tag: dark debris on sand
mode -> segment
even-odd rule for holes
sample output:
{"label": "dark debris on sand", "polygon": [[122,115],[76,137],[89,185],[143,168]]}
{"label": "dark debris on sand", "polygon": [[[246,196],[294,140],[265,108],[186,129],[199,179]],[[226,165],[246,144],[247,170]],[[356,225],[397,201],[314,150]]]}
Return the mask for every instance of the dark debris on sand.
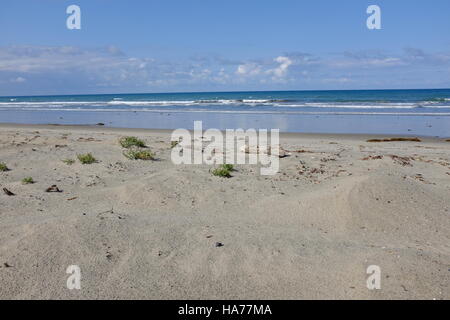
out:
{"label": "dark debris on sand", "polygon": [[15,194],[6,188],[3,188],[3,191],[6,195],[11,196],[15,196]]}

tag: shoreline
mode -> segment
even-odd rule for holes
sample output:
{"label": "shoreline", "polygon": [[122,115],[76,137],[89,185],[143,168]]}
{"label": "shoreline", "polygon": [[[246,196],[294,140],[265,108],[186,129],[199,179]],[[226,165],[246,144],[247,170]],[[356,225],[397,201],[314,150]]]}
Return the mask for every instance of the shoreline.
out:
{"label": "shoreline", "polygon": [[[102,132],[102,131],[114,133],[148,133],[151,135],[166,134],[170,134],[176,129],[164,129],[142,128],[129,128],[108,126],[104,125],[92,124],[32,124],[0,122],[0,129],[25,129],[70,130],[78,130],[80,131],[91,130],[95,132]],[[450,137],[441,137],[407,134],[376,134],[354,133],[318,133],[296,132],[284,132],[280,131],[280,138],[291,138],[295,139],[304,137],[307,138],[316,138],[331,139],[335,138],[356,139],[367,139],[404,137],[409,138],[416,137],[420,139],[424,142],[446,142]],[[186,129],[190,132],[194,131],[191,129]],[[219,130],[224,134],[225,130]]]}
{"label": "shoreline", "polygon": [[195,121],[202,121],[204,129],[213,128],[221,130],[242,128],[267,129],[276,128],[281,132],[298,133],[354,134],[399,135],[437,137],[450,137],[450,117],[430,116],[425,117],[417,116],[353,115],[323,115],[243,114],[225,113],[221,114],[209,113],[178,113],[164,112],[160,113],[138,112],[101,112],[91,111],[87,112],[55,111],[37,111],[33,112],[11,111],[0,113],[0,122],[32,124],[84,125],[104,123],[105,127],[130,128],[175,129],[179,128],[192,129]]}

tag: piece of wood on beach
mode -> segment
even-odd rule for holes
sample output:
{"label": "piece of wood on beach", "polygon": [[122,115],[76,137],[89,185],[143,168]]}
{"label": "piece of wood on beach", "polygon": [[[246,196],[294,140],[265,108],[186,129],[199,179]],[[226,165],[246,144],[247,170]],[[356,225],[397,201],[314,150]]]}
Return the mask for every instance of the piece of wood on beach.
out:
{"label": "piece of wood on beach", "polygon": [[366,141],[372,143],[379,142],[419,142],[423,141],[418,138],[388,138],[386,139],[371,139]]}
{"label": "piece of wood on beach", "polygon": [[61,193],[62,191],[56,186],[58,185],[52,185],[52,186],[46,189],[46,192],[50,193],[53,192]]}
{"label": "piece of wood on beach", "polygon": [[15,194],[6,188],[3,188],[4,193],[9,196],[15,196]]}
{"label": "piece of wood on beach", "polygon": [[100,142],[103,140],[96,139],[92,137],[84,138],[85,137],[81,137],[76,140],[79,142]]}

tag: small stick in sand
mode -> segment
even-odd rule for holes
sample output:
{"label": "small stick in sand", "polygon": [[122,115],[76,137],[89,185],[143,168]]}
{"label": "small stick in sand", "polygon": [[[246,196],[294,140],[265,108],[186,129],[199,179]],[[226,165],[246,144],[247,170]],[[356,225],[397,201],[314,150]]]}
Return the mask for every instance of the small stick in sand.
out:
{"label": "small stick in sand", "polygon": [[4,193],[9,196],[15,196],[15,194],[7,189],[8,188],[3,188]]}

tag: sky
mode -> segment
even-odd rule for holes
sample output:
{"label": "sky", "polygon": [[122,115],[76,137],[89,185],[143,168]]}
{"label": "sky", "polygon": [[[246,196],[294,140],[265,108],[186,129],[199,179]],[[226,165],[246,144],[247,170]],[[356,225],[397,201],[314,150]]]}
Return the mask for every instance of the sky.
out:
{"label": "sky", "polygon": [[[278,90],[394,89],[421,88],[450,88],[450,0],[343,0],[339,1],[331,0],[151,0],[1,0],[0,5],[0,96],[74,94]],[[369,30],[366,23],[370,15],[366,12],[369,5],[378,5],[381,10],[381,30]],[[81,8],[81,29],[68,29],[66,23],[69,16],[65,11],[72,4]]]}

